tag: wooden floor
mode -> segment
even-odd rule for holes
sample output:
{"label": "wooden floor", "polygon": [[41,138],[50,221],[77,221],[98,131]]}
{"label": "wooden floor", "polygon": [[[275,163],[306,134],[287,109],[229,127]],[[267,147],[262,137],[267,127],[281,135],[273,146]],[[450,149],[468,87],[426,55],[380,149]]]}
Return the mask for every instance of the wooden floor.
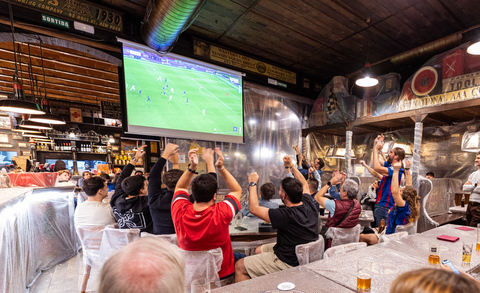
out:
{"label": "wooden floor", "polygon": [[[42,273],[37,279],[33,286],[30,288],[29,293],[80,293],[81,284],[83,279],[83,266],[82,251],[74,257]],[[88,290],[90,286],[87,287],[88,292],[95,292],[92,290]]]}

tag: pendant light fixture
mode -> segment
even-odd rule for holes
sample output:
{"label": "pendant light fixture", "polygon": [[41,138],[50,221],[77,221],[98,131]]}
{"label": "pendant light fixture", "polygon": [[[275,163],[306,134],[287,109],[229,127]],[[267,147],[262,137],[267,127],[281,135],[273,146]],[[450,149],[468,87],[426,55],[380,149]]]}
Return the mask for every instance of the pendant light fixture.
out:
{"label": "pendant light fixture", "polygon": [[[375,78],[370,77],[371,73],[371,66],[368,60],[369,54],[369,41],[367,38],[367,60],[365,64],[364,73],[364,77],[361,78],[356,80],[355,84],[358,86],[363,87],[371,87],[377,85],[379,81]],[[368,18],[367,21],[367,25],[371,24],[370,23],[370,18]]]}
{"label": "pendant light fixture", "polygon": [[0,109],[1,111],[17,113],[28,114],[45,114],[36,103],[29,102],[25,99],[25,95],[23,90],[23,86],[19,78],[17,64],[17,57],[15,41],[14,34],[13,15],[11,3],[11,0],[9,0],[8,7],[9,5],[9,12],[11,25],[13,46],[14,53],[15,71],[13,79],[13,86],[14,96],[11,100],[10,98],[0,100]]}
{"label": "pendant light fixture", "polygon": [[39,123],[27,120],[27,115],[24,115],[23,114],[21,123],[19,125],[20,128],[25,128],[39,130],[51,130],[52,128],[50,125],[46,124]]}
{"label": "pendant light fixture", "polygon": [[476,40],[472,42],[472,43],[467,49],[467,53],[468,53],[472,55],[480,55],[480,40],[478,37]]}
{"label": "pendant light fixture", "polygon": [[63,118],[57,115],[52,114],[51,111],[47,97],[46,87],[45,74],[43,59],[43,55],[42,42],[40,39],[41,66],[42,65],[43,82],[44,97],[42,100],[42,108],[46,113],[43,115],[31,115],[29,119],[27,120],[40,123],[51,124],[61,125],[66,123]]}

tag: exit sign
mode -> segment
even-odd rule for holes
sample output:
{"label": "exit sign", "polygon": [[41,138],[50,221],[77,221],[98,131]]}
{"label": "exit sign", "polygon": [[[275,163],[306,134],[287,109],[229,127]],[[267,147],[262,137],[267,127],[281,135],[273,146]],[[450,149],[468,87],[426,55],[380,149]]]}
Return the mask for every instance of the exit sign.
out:
{"label": "exit sign", "polygon": [[70,28],[69,23],[69,21],[43,14],[42,15],[42,22],[44,22],[55,25],[65,28],[69,29]]}

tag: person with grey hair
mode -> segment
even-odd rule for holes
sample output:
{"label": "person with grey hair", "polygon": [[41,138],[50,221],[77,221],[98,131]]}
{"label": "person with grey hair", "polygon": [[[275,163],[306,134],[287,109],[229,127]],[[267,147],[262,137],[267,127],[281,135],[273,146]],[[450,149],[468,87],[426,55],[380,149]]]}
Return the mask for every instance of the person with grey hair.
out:
{"label": "person with grey hair", "polygon": [[151,237],[145,237],[137,240],[131,243],[110,257],[102,267],[98,292],[103,293],[181,293],[185,292],[185,264],[181,252],[177,247],[162,239]]}
{"label": "person with grey hair", "polygon": [[351,228],[357,226],[361,210],[361,204],[356,200],[359,188],[358,183],[350,179],[346,179],[340,188],[340,200],[331,200],[324,197],[325,194],[329,188],[342,180],[342,173],[338,173],[330,179],[331,180],[318,191],[315,197],[315,200],[329,211],[328,219],[325,225],[322,229],[320,233],[325,239],[325,245],[328,249],[331,245],[331,239],[327,239],[325,235],[330,227],[347,228]]}

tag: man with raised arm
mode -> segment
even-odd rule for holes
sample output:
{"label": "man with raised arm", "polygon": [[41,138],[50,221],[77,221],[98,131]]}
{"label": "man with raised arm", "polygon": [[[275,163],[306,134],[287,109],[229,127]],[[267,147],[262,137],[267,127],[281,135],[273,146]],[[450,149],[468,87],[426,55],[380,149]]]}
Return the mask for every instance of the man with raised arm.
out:
{"label": "man with raised arm", "polygon": [[477,170],[471,174],[468,178],[467,182],[463,186],[463,190],[472,192],[469,199],[469,202],[466,213],[467,225],[474,227],[476,227],[477,223],[480,223],[480,152],[476,153],[475,166]]}
{"label": "man with raised arm", "polygon": [[254,255],[239,260],[235,265],[235,283],[290,268],[299,264],[295,251],[297,245],[304,244],[318,240],[318,213],[316,208],[309,193],[309,187],[304,177],[293,164],[290,156],[284,156],[284,166],[290,168],[295,178],[286,177],[281,182],[279,194],[286,207],[279,209],[270,209],[260,206],[258,202],[257,191],[258,174],[256,172],[249,174],[249,200],[250,212],[264,221],[272,224],[272,228],[277,229],[277,243],[268,244],[257,247]]}
{"label": "man with raised arm", "polygon": [[[217,181],[211,174],[201,174],[192,181],[198,162],[197,152],[198,148],[190,150],[188,154],[190,165],[178,181],[173,198],[171,212],[180,249],[192,251],[198,251],[214,249],[220,247],[223,254],[223,262],[219,274],[219,278],[225,278],[234,273],[234,256],[229,233],[229,225],[235,215],[240,209],[240,200],[242,189],[235,179],[223,165],[224,159],[222,152],[219,148],[214,149],[219,158],[214,166],[214,153],[212,149],[207,149],[203,151],[202,159],[206,162],[208,173],[217,167],[220,174],[224,179],[230,192],[223,201],[216,203]],[[195,202],[191,204],[188,189],[191,181],[192,183],[192,191]]]}
{"label": "man with raised arm", "polygon": [[[375,138],[373,155],[374,171],[384,176],[381,180],[380,185],[377,191],[377,199],[375,207],[374,215],[376,223],[378,227],[382,219],[386,221],[390,208],[394,206],[395,202],[391,192],[391,186],[393,171],[394,171],[392,166],[394,163],[401,162],[405,157],[405,151],[401,148],[398,147],[394,148],[389,152],[387,161],[381,162],[379,158],[379,152],[382,150],[384,137],[383,134]],[[402,167],[398,174],[399,177],[398,184],[400,184],[401,178],[404,171]]]}
{"label": "man with raised arm", "polygon": [[[159,161],[155,163],[148,177],[149,182],[148,189],[148,203],[153,223],[153,234],[175,234],[175,230],[171,214],[171,203],[173,196],[175,187],[183,172],[178,169],[178,157],[179,145],[168,143]],[[162,171],[168,159],[173,163],[173,169],[164,173],[162,179]],[[162,183],[166,184],[166,188],[162,188]]]}

